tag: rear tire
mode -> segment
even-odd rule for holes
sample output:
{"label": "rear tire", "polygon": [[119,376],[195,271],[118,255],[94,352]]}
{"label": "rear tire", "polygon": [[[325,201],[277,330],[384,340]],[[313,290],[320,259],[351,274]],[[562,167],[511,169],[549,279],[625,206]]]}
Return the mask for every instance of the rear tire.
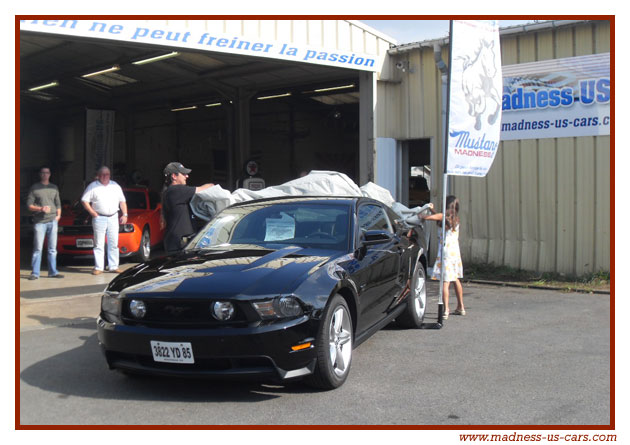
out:
{"label": "rear tire", "polygon": [[337,294],[332,299],[321,321],[316,342],[317,363],[313,374],[305,378],[305,383],[316,388],[328,390],[337,388],[343,384],[348,377],[351,365],[353,342],[353,327],[349,308],[343,297]]}
{"label": "rear tire", "polygon": [[425,316],[427,299],[426,294],[426,273],[422,263],[418,261],[410,285],[410,292],[407,299],[405,311],[396,319],[397,324],[402,327],[407,328],[417,329],[421,327]]}

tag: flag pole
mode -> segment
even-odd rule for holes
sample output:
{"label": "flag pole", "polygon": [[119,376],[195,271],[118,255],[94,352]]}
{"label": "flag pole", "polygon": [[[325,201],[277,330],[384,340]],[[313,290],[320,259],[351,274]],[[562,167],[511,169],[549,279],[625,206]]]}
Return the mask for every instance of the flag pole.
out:
{"label": "flag pole", "polygon": [[445,311],[443,296],[444,274],[445,270],[444,249],[446,231],[445,222],[445,213],[447,190],[448,175],[447,170],[447,157],[449,142],[450,101],[451,89],[451,83],[453,43],[453,21],[449,20],[449,56],[446,101],[446,114],[444,126],[443,159],[443,175],[442,208],[442,242],[440,246],[440,259],[441,259],[438,314],[438,324],[442,325]]}

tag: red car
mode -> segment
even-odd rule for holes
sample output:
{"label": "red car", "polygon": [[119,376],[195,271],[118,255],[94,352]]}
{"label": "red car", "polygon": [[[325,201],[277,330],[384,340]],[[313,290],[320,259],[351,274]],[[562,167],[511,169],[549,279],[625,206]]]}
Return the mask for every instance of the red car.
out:
{"label": "red car", "polygon": [[[121,258],[136,255],[140,261],[147,261],[150,256],[151,248],[163,241],[164,231],[160,226],[161,203],[159,194],[142,186],[123,187],[128,210],[127,224],[120,225],[119,232],[119,249]],[[59,255],[93,255],[94,240],[91,219],[79,201],[67,212],[63,212],[58,227],[58,238],[57,249]]]}

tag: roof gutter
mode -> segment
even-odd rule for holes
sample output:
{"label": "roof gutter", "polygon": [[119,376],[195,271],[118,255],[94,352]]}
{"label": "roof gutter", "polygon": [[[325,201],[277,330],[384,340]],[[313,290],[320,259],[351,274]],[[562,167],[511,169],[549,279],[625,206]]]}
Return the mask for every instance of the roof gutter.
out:
{"label": "roof gutter", "polygon": [[448,73],[448,68],[446,64],[442,59],[442,48],[443,44],[435,42],[433,45],[434,55],[434,59],[436,63],[437,68],[438,68],[442,75],[446,76]]}
{"label": "roof gutter", "polygon": [[[534,23],[507,27],[499,30],[500,36],[504,36],[529,32],[532,32],[558,28],[581,23],[591,22],[591,20],[556,20],[552,21],[547,21],[539,23]],[[409,52],[415,49],[430,48],[435,48],[435,45],[443,46],[449,44],[449,37],[442,37],[444,38],[428,40],[391,47],[388,51],[388,55],[394,55]]]}

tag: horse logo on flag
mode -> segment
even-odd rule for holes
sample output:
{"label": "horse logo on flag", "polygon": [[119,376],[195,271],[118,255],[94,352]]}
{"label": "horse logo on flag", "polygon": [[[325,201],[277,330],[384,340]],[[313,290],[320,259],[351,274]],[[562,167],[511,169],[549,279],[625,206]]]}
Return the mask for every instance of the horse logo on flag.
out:
{"label": "horse logo on flag", "polygon": [[494,111],[488,117],[487,121],[491,125],[495,123],[501,109],[501,97],[498,92],[493,83],[493,79],[497,73],[497,69],[494,50],[494,42],[488,42],[481,38],[479,48],[474,52],[474,59],[467,55],[458,57],[462,62],[463,66],[462,77],[462,87],[466,101],[468,105],[468,114],[476,119],[474,129],[481,130],[481,118],[488,108],[488,101],[491,108],[494,104]]}

